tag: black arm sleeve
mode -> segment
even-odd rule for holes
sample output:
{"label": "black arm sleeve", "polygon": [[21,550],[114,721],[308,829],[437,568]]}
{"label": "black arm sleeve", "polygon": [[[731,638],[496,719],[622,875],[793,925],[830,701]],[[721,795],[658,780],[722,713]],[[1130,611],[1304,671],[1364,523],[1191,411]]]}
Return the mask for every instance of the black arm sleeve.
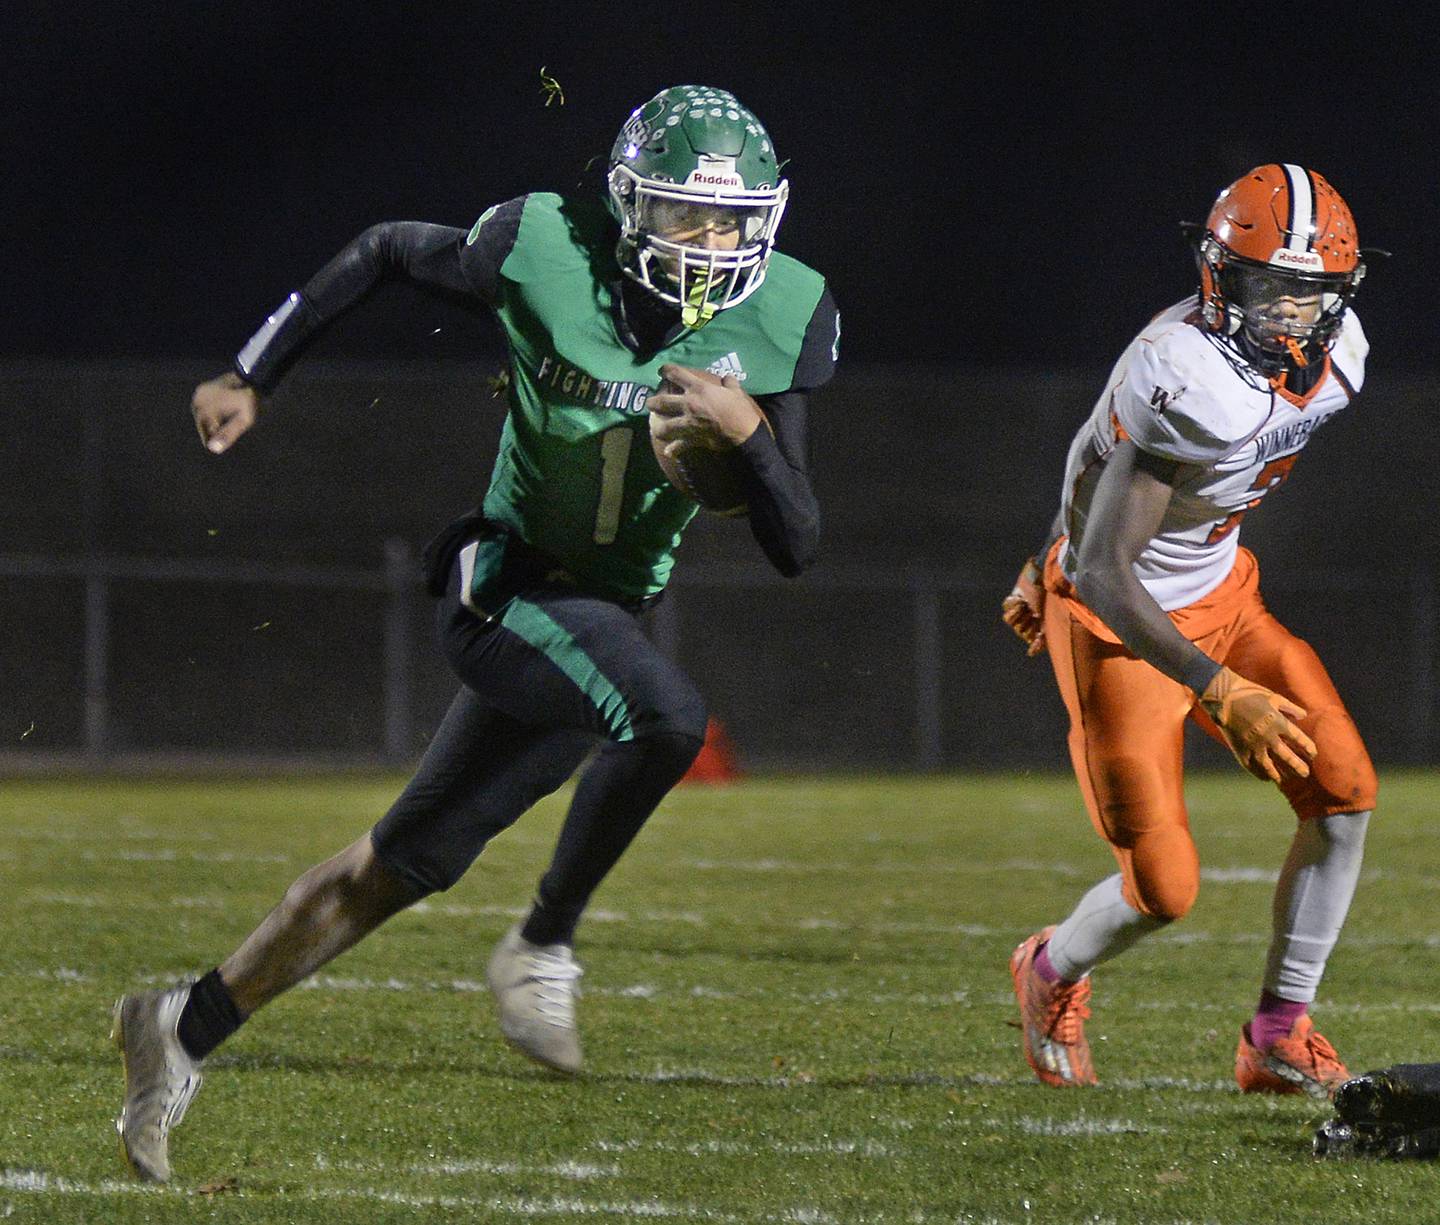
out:
{"label": "black arm sleeve", "polygon": [[830,380],[837,356],[840,317],[827,287],[822,294],[806,330],[791,390],[757,398],[775,434],[761,426],[738,449],[737,463],[746,492],[752,533],[771,563],[786,577],[795,577],[814,562],[818,551],[820,516],[808,469],[807,391]]}
{"label": "black arm sleeve", "polygon": [[378,286],[389,281],[405,281],[467,306],[478,301],[493,306],[501,264],[516,240],[521,200],[492,209],[469,233],[453,227],[417,222],[386,222],[367,229],[314,275],[300,293],[292,293],[239,353],[234,367],[243,379],[263,392],[270,392],[309,343],[332,321],[360,302]]}
{"label": "black arm sleeve", "polygon": [[739,448],[736,462],[746,494],[752,534],[776,569],[787,577],[794,577],[813,564],[819,548],[819,507],[811,485],[807,464],[806,397],[802,392],[791,391],[757,399],[775,431],[774,436],[762,424]]}

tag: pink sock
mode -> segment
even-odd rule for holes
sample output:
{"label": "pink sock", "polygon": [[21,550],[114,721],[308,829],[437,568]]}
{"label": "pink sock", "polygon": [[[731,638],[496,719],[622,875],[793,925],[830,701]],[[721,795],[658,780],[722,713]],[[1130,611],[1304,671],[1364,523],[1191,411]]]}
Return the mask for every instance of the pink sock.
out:
{"label": "pink sock", "polygon": [[1256,1013],[1249,1026],[1251,1044],[1259,1050],[1265,1050],[1279,1039],[1288,1036],[1298,1019],[1308,1011],[1308,1003],[1284,1000],[1263,989]]}
{"label": "pink sock", "polygon": [[1048,943],[1041,946],[1034,959],[1033,964],[1036,973],[1044,981],[1051,984],[1061,982],[1061,977],[1051,962],[1048,956]]}

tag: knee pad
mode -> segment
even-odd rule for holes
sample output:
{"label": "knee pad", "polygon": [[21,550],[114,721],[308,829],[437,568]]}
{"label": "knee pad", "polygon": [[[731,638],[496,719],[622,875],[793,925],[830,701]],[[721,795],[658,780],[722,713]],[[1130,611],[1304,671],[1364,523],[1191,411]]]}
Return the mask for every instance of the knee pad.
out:
{"label": "knee pad", "polygon": [[1199,863],[1194,844],[1187,830],[1178,828],[1156,831],[1140,836],[1129,850],[1126,878],[1126,901],[1147,916],[1166,923],[1181,919],[1191,908],[1199,892]]}
{"label": "knee pad", "polygon": [[686,678],[677,678],[667,685],[662,700],[653,700],[631,712],[635,740],[658,740],[668,737],[688,738],[697,741],[696,752],[705,739],[708,717],[707,705],[699,692]]}
{"label": "knee pad", "polygon": [[648,761],[656,767],[682,776],[698,755],[704,743],[703,729],[698,735],[688,731],[677,731],[663,730],[636,738],[630,745],[646,754]]}

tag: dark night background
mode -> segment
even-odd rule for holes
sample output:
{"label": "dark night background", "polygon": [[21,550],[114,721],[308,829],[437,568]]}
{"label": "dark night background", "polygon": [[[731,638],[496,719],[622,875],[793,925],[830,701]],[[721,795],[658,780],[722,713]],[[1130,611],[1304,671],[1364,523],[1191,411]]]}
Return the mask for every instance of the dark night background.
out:
{"label": "dark night background", "polygon": [[[0,203],[7,234],[0,268],[12,307],[0,343],[10,355],[230,355],[281,297],[366,224],[393,217],[467,224],[489,203],[533,188],[568,189],[637,103],[678,80],[728,86],[766,121],[788,166],[793,194],[780,245],[826,272],[846,313],[849,358],[1071,364],[1107,359],[1146,316],[1188,289],[1191,274],[1174,223],[1203,216],[1218,188],[1261,160],[1297,160],[1324,172],[1352,204],[1364,243],[1392,248],[1397,257],[1360,299],[1387,363],[1430,361],[1430,327],[1406,321],[1406,304],[1426,300],[1439,179],[1435,135],[1440,89],[1430,16],[1419,6],[1304,6],[1294,10],[1158,5],[1065,6],[1043,21],[1022,5],[847,6],[542,3],[175,3],[60,4],[10,0],[0,17],[5,164]],[[328,351],[360,355],[470,352],[472,338],[445,330],[434,344],[378,311],[345,327]],[[564,86],[567,105],[544,107],[538,76],[542,64]]]}
{"label": "dark night background", "polygon": [[[1244,530],[1264,566],[1271,606],[1319,647],[1382,758],[1440,758],[1433,457],[1439,444],[1432,269],[1440,200],[1440,68],[1430,16],[1418,8],[1098,5],[1044,11],[1016,5],[914,6],[394,3],[9,4],[0,6],[0,283],[0,457],[7,468],[0,549],[0,737],[36,724],[27,752],[99,742],[87,688],[82,559],[378,566],[387,537],[411,549],[479,497],[500,418],[482,383],[499,358],[498,330],[404,287],[387,288],[324,336],[277,394],[262,426],[219,462],[197,445],[185,409],[193,382],[218,372],[274,307],[359,231],[382,219],[420,219],[467,227],[487,205],[531,189],[571,190],[634,107],[670,83],[730,87],[770,128],[793,188],[779,246],[827,274],[845,318],[840,375],[815,401],[813,470],[826,521],[822,565],[783,593],[723,577],[757,562],[744,527],[702,515],[685,540],[673,606],[683,625],[681,658],[754,755],[783,764],[1063,764],[1063,720],[1046,667],[1027,663],[995,616],[999,600],[1054,511],[1066,445],[1120,350],[1150,315],[1193,290],[1193,268],[1176,223],[1203,219],[1218,190],[1257,163],[1294,160],[1323,172],[1352,205],[1363,244],[1392,249],[1357,299],[1373,348],[1365,396],[1308,450],[1295,478]],[[373,752],[379,720],[384,595],[308,597],[286,585],[175,584],[135,573],[112,581],[104,722],[112,747]],[[392,761],[419,747],[449,687],[416,611],[414,726],[385,740]],[[943,685],[928,751],[922,734],[921,587],[949,583],[930,607]],[[544,104],[542,66],[563,86],[566,104]]]}

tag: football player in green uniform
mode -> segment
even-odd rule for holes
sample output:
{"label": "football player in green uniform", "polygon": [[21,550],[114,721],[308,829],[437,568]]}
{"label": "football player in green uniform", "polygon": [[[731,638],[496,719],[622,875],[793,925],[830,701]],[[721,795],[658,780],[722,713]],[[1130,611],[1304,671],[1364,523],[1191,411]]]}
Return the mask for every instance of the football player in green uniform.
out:
{"label": "football player in green uniform", "polygon": [[127,1090],[118,1126],[131,1168],[152,1181],[169,1178],[168,1137],[199,1085],[201,1061],[255,1011],[356,943],[391,915],[458,880],[490,839],[567,780],[595,745],[528,915],[497,944],[486,971],[505,1038],[528,1056],[558,1071],[580,1070],[573,933],[590,896],[703,745],[706,709],[691,680],[644,635],[637,616],[662,595],[682,533],[698,506],[664,478],[650,439],[720,451],[746,495],[751,531],[768,558],[785,575],[798,574],[815,556],[819,517],[806,466],[806,394],[832,376],[840,319],[822,277],[773,249],[788,192],[766,129],[728,91],[683,85],[665,90],[630,115],[609,156],[606,199],[533,194],[488,208],[469,230],[411,222],[383,223],[364,232],[278,308],[237,356],[234,369],[196,388],[192,408],[202,442],[219,454],[255,423],[261,403],[314,334],[390,278],[488,306],[502,327],[508,350],[508,407],[497,459],[481,507],[440,534],[425,551],[442,651],[463,684],[411,781],[383,819],[348,848],[302,875],[238,950],[199,980],[126,996],[116,1003],[114,1037],[123,1054]]}

